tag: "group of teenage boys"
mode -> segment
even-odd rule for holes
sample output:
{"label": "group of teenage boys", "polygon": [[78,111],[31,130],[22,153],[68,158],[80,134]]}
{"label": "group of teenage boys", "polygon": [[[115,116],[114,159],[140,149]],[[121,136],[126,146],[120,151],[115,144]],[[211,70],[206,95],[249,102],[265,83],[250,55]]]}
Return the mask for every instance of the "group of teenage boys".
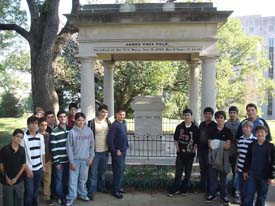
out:
{"label": "group of teenage boys", "polygon": [[[271,135],[268,125],[264,119],[257,116],[257,106],[251,103],[246,106],[247,118],[241,122],[238,118],[238,108],[234,106],[229,107],[229,118],[226,122],[226,113],[223,111],[214,112],[212,108],[208,107],[204,109],[204,120],[200,124],[198,128],[192,121],[192,110],[187,108],[183,111],[184,121],[176,127],[174,135],[174,141],[177,153],[175,168],[175,177],[173,185],[169,189],[168,196],[173,196],[176,194],[187,195],[190,188],[190,180],[193,162],[196,152],[199,161],[200,171],[200,191],[206,194],[206,202],[212,202],[219,195],[223,203],[229,205],[228,190],[228,174],[232,171],[233,186],[232,191],[235,200],[233,201],[243,206],[253,206],[255,193],[257,196],[254,206],[264,206],[270,184],[274,183],[275,173],[275,151],[274,146],[271,142]],[[181,179],[184,170],[184,180]],[[214,115],[215,121],[212,120]]]}
{"label": "group of teenage boys", "polygon": [[97,191],[106,192],[105,181],[105,173],[107,168],[108,156],[109,150],[112,158],[113,180],[113,189],[112,193],[114,197],[121,199],[125,191],[122,187],[123,174],[125,166],[125,156],[128,145],[127,132],[125,120],[126,112],[122,109],[117,110],[115,122],[111,123],[108,119],[108,107],[105,105],[100,105],[98,109],[98,116],[91,120],[89,120],[87,125],[85,114],[78,112],[77,104],[71,103],[69,106],[69,117],[65,111],[60,111],[57,113],[58,125],[54,112],[49,111],[44,114],[43,108],[37,107],[34,114],[27,119],[27,127],[24,131],[20,129],[15,129],[12,135],[11,143],[3,147],[0,152],[0,172],[2,176],[3,192],[3,200],[5,206],[35,206],[39,205],[39,192],[42,187],[42,195],[47,205],[54,205],[53,198],[56,197],[58,205],[73,205],[74,200],[77,198],[83,201],[89,201],[94,199],[94,195]]}

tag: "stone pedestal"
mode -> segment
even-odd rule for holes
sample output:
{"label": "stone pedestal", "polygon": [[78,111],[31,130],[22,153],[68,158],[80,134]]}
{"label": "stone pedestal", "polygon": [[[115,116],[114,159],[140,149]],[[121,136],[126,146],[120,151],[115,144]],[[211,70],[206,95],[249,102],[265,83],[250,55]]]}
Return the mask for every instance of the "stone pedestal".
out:
{"label": "stone pedestal", "polygon": [[138,136],[149,135],[151,136],[162,135],[162,111],[164,107],[164,104],[159,96],[136,96],[132,104],[132,109],[134,110],[135,126],[135,134]]}
{"label": "stone pedestal", "polygon": [[166,152],[166,147],[164,139],[162,135],[162,112],[164,105],[160,96],[137,96],[133,102],[132,107],[134,111],[135,125],[135,137],[138,143],[132,142],[135,144],[131,145],[134,151],[141,154],[145,156],[153,156],[160,155]]}

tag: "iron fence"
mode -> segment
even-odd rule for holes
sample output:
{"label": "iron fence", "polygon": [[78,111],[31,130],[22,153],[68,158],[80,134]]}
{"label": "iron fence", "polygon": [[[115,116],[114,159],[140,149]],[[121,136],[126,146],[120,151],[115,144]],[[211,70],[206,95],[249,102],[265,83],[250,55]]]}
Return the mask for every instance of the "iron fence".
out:
{"label": "iron fence", "polygon": [[176,155],[176,151],[174,143],[173,136],[171,135],[158,135],[154,136],[150,135],[138,136],[132,133],[129,133],[128,136],[129,147],[127,151],[127,156],[130,157],[146,157],[147,159],[155,157],[175,157]]}

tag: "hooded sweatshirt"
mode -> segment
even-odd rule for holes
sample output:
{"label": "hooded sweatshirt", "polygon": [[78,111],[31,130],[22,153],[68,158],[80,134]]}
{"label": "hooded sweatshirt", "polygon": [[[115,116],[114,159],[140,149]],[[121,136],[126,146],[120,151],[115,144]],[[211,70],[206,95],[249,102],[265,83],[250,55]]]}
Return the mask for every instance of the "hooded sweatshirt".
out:
{"label": "hooded sweatshirt", "polygon": [[94,138],[93,133],[91,129],[85,125],[82,129],[78,127],[75,125],[70,131],[68,134],[66,148],[67,146],[67,152],[70,164],[74,163],[74,160],[92,160],[94,156]]}

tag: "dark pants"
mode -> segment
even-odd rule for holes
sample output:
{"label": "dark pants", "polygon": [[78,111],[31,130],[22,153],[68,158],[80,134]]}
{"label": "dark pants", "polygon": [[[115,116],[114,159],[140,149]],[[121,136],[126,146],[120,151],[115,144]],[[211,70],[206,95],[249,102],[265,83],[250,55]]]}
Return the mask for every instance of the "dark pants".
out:
{"label": "dark pants", "polygon": [[125,168],[125,158],[126,154],[124,153],[123,152],[121,156],[117,156],[116,154],[112,154],[112,162],[113,180],[113,193],[118,192],[122,189],[123,175]]}
{"label": "dark pants", "polygon": [[[192,168],[193,162],[193,156],[187,157],[182,157],[181,155],[177,155],[176,162],[176,169],[174,185],[176,191],[180,189],[181,190],[185,193],[189,191],[188,190],[190,186],[190,180]],[[185,175],[183,181],[181,181],[183,172],[184,170]]]}
{"label": "dark pants", "polygon": [[257,198],[255,206],[265,206],[265,202],[267,195],[269,187],[268,183],[266,179],[256,178],[251,175],[250,175],[247,181],[244,182],[244,184],[246,188],[246,194],[244,200],[244,206],[252,206],[255,194],[257,191]]}
{"label": "dark pants", "polygon": [[234,182],[236,174],[236,168],[237,156],[231,155],[233,156],[229,156],[229,161],[230,163],[233,176],[232,177],[232,186],[233,186],[232,190],[232,194],[235,195],[235,192],[239,190],[240,189],[235,187],[239,185],[237,184],[238,185],[234,185]]}
{"label": "dark pants", "polygon": [[227,185],[228,187],[227,177],[227,173],[223,172],[225,171],[220,171],[214,168],[210,165],[208,169],[209,175],[209,195],[214,196],[218,195],[217,194],[218,182],[218,177],[219,179],[220,187],[221,197],[225,198],[226,197],[227,197],[228,192]]}
{"label": "dark pants", "polygon": [[55,188],[56,194],[58,198],[65,198],[68,193],[68,188],[69,176],[69,172],[70,168],[69,167],[69,163],[62,163],[61,165],[60,163],[60,168],[58,171],[55,167]]}
{"label": "dark pants", "polygon": [[209,187],[208,168],[209,167],[208,160],[208,150],[206,149],[199,149],[198,152],[199,163],[200,169],[200,190],[203,192],[207,192],[209,191]]}
{"label": "dark pants", "polygon": [[33,171],[33,177],[29,178],[26,178],[25,183],[25,206],[38,206],[38,201],[39,187],[40,187],[43,176],[43,170],[41,169],[37,171]]}
{"label": "dark pants", "polygon": [[9,185],[3,185],[3,202],[4,206],[23,206],[24,200],[24,183],[23,181],[19,183],[11,186]]}
{"label": "dark pants", "polygon": [[238,180],[239,189],[240,193],[241,202],[241,206],[244,206],[245,195],[247,194],[247,191],[245,182],[243,177],[243,173],[241,172],[237,172]]}

